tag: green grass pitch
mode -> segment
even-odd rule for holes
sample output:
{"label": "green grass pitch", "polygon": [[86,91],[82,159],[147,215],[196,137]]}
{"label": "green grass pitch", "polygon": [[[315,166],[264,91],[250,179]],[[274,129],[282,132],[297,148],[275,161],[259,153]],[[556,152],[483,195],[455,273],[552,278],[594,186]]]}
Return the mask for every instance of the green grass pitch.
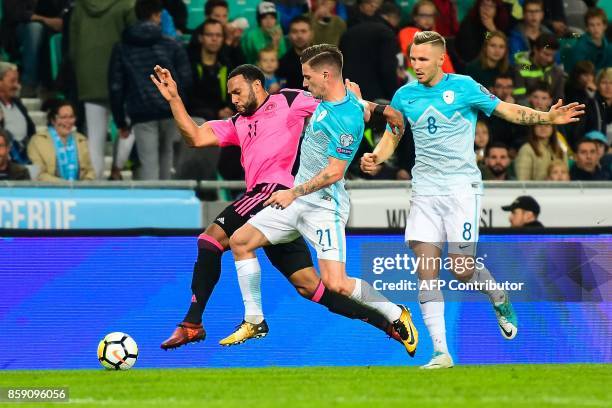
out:
{"label": "green grass pitch", "polygon": [[[0,387],[38,387],[69,386],[70,404],[57,403],[52,406],[85,406],[89,407],[120,406],[165,407],[291,407],[459,407],[612,407],[612,366],[603,364],[570,364],[566,365],[520,365],[462,366],[447,370],[425,371],[412,367],[320,367],[292,368],[230,369],[135,369],[125,372],[98,370],[36,371],[4,371],[0,373]],[[51,406],[39,403],[19,403],[0,406],[32,407]]]}

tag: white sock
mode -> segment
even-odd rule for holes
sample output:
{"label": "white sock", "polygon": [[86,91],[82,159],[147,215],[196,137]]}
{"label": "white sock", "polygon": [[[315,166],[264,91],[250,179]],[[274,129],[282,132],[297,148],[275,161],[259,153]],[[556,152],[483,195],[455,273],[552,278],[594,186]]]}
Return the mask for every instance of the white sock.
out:
{"label": "white sock", "polygon": [[[446,340],[444,310],[444,302],[443,295],[440,289],[420,289],[418,294],[420,308],[424,322],[432,339],[434,351],[445,353],[448,353],[448,349]],[[419,281],[419,287],[421,288],[421,281]]]}
{"label": "white sock", "polygon": [[350,298],[363,305],[380,313],[391,323],[400,318],[402,312],[401,308],[387,299],[366,282],[357,278],[352,278],[355,282],[355,287],[352,294],[351,293]]}
{"label": "white sock", "polygon": [[250,323],[257,324],[261,323],[264,319],[263,315],[261,297],[261,269],[259,264],[257,258],[252,258],[235,262],[238,278],[239,285],[243,300],[245,309],[245,315],[244,320]]}
{"label": "white sock", "polygon": [[488,281],[490,285],[495,285],[496,283],[489,270],[483,265],[481,269],[475,268],[473,276],[469,280],[470,283],[478,283],[483,285],[482,293],[486,294],[489,298],[494,304],[503,303],[506,299],[506,293],[504,290],[494,289],[488,289],[484,286]]}

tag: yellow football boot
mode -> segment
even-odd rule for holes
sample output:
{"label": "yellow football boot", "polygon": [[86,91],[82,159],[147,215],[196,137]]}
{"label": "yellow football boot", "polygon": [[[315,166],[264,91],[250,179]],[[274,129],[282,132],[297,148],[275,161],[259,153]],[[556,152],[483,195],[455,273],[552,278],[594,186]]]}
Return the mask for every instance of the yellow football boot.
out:
{"label": "yellow football boot", "polygon": [[414,357],[418,343],[418,332],[412,320],[411,313],[409,309],[402,305],[398,305],[402,310],[402,312],[399,319],[393,322],[393,325],[408,353],[412,357]]}
{"label": "yellow football boot", "polygon": [[223,346],[228,346],[237,345],[243,343],[247,340],[252,339],[256,339],[265,337],[268,333],[269,329],[267,324],[264,319],[261,323],[257,324],[250,323],[243,320],[241,324],[237,326],[235,331],[230,335],[224,339],[220,340],[219,344]]}

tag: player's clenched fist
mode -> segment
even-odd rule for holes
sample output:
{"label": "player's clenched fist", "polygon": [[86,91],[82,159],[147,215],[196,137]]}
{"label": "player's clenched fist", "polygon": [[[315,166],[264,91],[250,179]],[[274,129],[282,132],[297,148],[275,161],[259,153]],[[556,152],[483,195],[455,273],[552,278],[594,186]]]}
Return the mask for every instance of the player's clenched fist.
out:
{"label": "player's clenched fist", "polygon": [[376,160],[377,156],[373,153],[365,153],[360,162],[360,168],[364,173],[372,175],[376,175],[380,170],[381,166],[376,164]]}
{"label": "player's clenched fist", "polygon": [[173,79],[169,70],[157,65],[154,68],[155,75],[150,75],[151,79],[158,89],[164,98],[168,101],[179,96],[176,82]]}
{"label": "player's clenched fist", "polygon": [[270,197],[264,204],[264,206],[270,205],[272,208],[283,209],[287,208],[297,197],[294,191],[290,189],[286,190],[282,190],[274,192]]}

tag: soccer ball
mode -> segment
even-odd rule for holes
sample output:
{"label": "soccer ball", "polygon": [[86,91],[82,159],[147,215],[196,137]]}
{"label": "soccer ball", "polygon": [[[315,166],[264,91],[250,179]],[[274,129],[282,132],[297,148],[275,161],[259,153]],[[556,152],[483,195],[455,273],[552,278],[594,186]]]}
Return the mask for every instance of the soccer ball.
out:
{"label": "soccer ball", "polygon": [[114,332],[105,336],[99,343],[97,352],[99,362],[106,368],[110,370],[129,370],[135,363],[138,356],[138,347],[133,338],[126,334],[121,332]]}

